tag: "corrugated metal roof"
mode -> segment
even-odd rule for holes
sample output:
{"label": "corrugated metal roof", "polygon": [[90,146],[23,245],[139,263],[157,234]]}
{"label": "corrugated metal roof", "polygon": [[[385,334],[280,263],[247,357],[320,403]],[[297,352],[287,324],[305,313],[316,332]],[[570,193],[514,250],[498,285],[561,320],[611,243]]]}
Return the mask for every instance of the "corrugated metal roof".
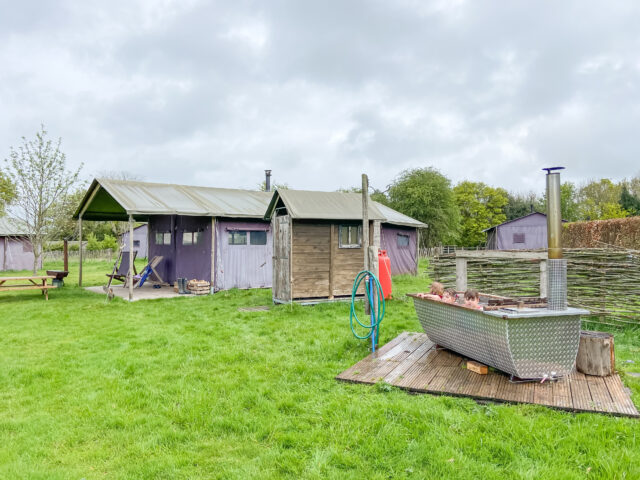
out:
{"label": "corrugated metal roof", "polygon": [[385,205],[378,202],[374,202],[378,208],[385,218],[387,223],[398,225],[408,226],[422,228],[426,228],[427,225],[413,218],[403,214]]}
{"label": "corrugated metal roof", "polygon": [[24,236],[28,235],[26,227],[18,220],[6,216],[4,217],[0,217],[0,236]]}
{"label": "corrugated metal roof", "polygon": [[106,179],[95,179],[74,215],[76,219],[84,208],[83,218],[89,220],[126,220],[129,214],[138,219],[143,219],[151,215],[174,215],[226,217],[262,218],[271,198],[270,192],[166,184]]}
{"label": "corrugated metal roof", "polygon": [[[360,193],[328,192],[293,190],[279,190],[274,193],[265,216],[266,221],[270,219],[278,203],[278,199],[281,199],[292,218],[297,219],[338,220],[362,220],[362,197]],[[386,223],[415,227],[426,227],[425,224],[394,210],[375,201],[369,201],[369,220],[379,220]]]}

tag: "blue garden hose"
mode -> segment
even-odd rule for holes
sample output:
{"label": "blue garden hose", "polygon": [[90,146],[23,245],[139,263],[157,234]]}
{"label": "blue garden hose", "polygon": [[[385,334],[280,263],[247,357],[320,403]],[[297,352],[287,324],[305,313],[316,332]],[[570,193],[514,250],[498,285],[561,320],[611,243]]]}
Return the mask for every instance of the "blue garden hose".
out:
{"label": "blue garden hose", "polygon": [[[350,326],[355,338],[362,339],[372,338],[372,352],[375,348],[379,334],[379,327],[385,315],[385,300],[379,280],[371,271],[361,271],[355,278],[352,291],[350,311]],[[371,320],[369,325],[362,323],[355,312],[355,303],[357,292],[363,280],[368,279],[365,290],[366,294],[366,301],[370,304]],[[354,318],[359,326],[369,331],[366,335],[359,335],[354,328]],[[375,313],[375,306],[376,300],[378,305],[377,317]]]}

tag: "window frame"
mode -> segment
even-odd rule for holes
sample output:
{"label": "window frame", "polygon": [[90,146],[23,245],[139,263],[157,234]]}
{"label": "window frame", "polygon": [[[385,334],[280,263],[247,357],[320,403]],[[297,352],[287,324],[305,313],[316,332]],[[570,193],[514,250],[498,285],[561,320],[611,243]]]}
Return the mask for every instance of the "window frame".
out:
{"label": "window frame", "polygon": [[[358,225],[340,224],[338,231],[338,247],[344,249],[355,249],[362,248],[362,225]],[[349,243],[345,244],[342,243],[342,234],[344,228],[347,228],[349,233],[348,234]],[[352,235],[352,229],[357,228],[357,236],[356,243],[353,242]]]}
{"label": "window frame", "polygon": [[525,233],[518,232],[514,232],[512,238],[513,244],[525,244],[526,242],[526,237]]}
{"label": "window frame", "polygon": [[[263,230],[250,230],[252,231],[248,231],[249,237],[248,245],[251,246],[266,246],[268,242],[267,232]],[[256,233],[260,234],[264,234],[264,243],[253,243],[253,238]]]}
{"label": "window frame", "polygon": [[[228,245],[231,246],[247,246],[249,243],[249,231],[247,230],[230,230],[228,233]],[[236,236],[237,235],[241,234],[242,232],[244,235],[244,243],[237,243],[233,241],[232,241]]]}
{"label": "window frame", "polygon": [[[406,249],[410,247],[410,235],[407,234],[397,233],[396,242],[396,246],[399,248]],[[399,241],[401,237],[406,239],[406,244],[400,245]]]}
{"label": "window frame", "polygon": [[167,231],[156,231],[154,235],[154,245],[163,246],[171,245],[171,232]]}

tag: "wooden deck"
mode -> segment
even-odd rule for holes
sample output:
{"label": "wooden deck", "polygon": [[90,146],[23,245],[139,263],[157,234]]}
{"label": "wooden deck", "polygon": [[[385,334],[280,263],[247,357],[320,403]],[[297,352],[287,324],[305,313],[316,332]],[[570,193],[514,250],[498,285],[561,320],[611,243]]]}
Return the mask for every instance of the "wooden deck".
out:
{"label": "wooden deck", "polygon": [[640,417],[618,374],[605,377],[594,377],[575,372],[568,377],[554,382],[544,382],[511,383],[507,374],[490,370],[487,375],[480,375],[465,369],[465,358],[447,350],[436,348],[424,333],[405,332],[336,377],[339,380],[358,383],[373,384],[382,381],[412,392],[453,395],[493,401],[536,404],[576,412],[593,412],[632,417]]}

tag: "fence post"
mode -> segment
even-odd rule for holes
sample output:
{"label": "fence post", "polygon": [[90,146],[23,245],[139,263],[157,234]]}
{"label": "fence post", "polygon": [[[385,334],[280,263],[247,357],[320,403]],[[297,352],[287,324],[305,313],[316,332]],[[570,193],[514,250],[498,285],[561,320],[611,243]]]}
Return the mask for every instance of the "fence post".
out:
{"label": "fence post", "polygon": [[467,259],[465,258],[456,257],[456,291],[467,291]]}
{"label": "fence post", "polygon": [[547,272],[547,260],[540,260],[540,298],[547,298],[548,293],[547,292],[548,275]]}

